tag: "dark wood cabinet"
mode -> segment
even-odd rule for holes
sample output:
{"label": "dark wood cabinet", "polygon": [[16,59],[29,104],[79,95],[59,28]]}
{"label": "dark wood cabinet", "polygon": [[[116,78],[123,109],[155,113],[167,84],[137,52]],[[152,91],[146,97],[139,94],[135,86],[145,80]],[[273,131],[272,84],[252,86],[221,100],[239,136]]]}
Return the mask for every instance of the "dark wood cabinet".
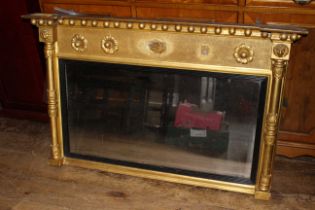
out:
{"label": "dark wood cabinet", "polygon": [[290,64],[290,68],[288,71],[287,82],[284,94],[284,99],[280,131],[278,145],[279,154],[282,154],[290,156],[297,156],[303,154],[315,156],[315,76],[315,62],[314,58],[315,54],[315,29],[309,29],[310,34],[294,46],[293,50],[295,55]]}
{"label": "dark wood cabinet", "polygon": [[[314,2],[304,6],[298,5],[292,1],[283,0],[276,3],[283,2],[281,10],[287,9],[287,13],[278,13],[274,7],[267,14],[260,10],[253,12],[249,11],[244,14],[244,23],[252,24],[259,20],[259,22],[274,24],[292,24],[309,28],[309,35],[293,45],[292,51],[294,56],[291,60],[287,74],[287,79],[285,87],[280,124],[280,129],[278,139],[277,153],[283,155],[291,157],[306,155],[315,156],[315,91],[315,63],[314,59],[315,53],[315,9],[309,10],[309,8],[314,8]],[[271,1],[264,5],[273,5],[281,6]],[[263,5],[259,0],[259,4],[252,3],[258,6]]]}
{"label": "dark wood cabinet", "polygon": [[[263,6],[268,7],[283,8],[281,9],[288,8],[306,9],[309,8],[315,8],[315,2],[311,0],[310,1],[309,3],[301,4],[297,3],[299,2],[295,0],[247,0],[246,3],[247,6]],[[304,13],[301,11],[295,11],[295,13]],[[274,13],[277,11],[270,11]]]}
{"label": "dark wood cabinet", "polygon": [[315,156],[315,94],[313,90],[315,89],[315,62],[313,58],[315,55],[315,1],[313,0],[309,4],[301,5],[292,0],[196,0],[160,0],[156,1],[150,0],[113,0],[109,1],[103,0],[40,0],[42,11],[49,13],[54,12],[52,8],[57,7],[74,10],[78,12],[93,14],[103,14],[120,17],[159,18],[163,19],[168,18],[191,20],[204,20],[220,22],[253,24],[258,22],[262,23],[285,24],[291,24],[306,27],[310,29],[310,34],[294,45],[293,50],[295,56],[291,59],[290,68],[287,75],[287,81],[285,89],[280,128],[277,150],[278,154],[289,156],[291,157],[303,155],[310,155]]}
{"label": "dark wood cabinet", "polygon": [[6,1],[1,4],[0,11],[0,35],[1,39],[0,74],[0,102],[1,104],[0,115],[28,118],[43,120],[48,119],[46,108],[44,87],[45,77],[43,65],[41,61],[37,42],[36,31],[29,25],[28,21],[24,21],[21,19],[21,15],[31,12],[39,11],[39,4],[35,1]]}

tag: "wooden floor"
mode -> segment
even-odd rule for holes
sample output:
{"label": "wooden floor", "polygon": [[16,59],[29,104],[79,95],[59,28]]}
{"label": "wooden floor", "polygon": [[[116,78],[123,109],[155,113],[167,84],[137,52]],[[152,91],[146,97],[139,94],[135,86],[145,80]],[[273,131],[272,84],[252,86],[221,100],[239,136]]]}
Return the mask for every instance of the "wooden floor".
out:
{"label": "wooden floor", "polygon": [[59,168],[48,166],[50,137],[48,124],[23,120],[0,118],[0,210],[10,209],[17,210],[67,210],[71,209],[86,210],[116,209],[123,210],[209,210],[244,209],[266,210],[273,209],[277,210],[282,209],[315,209],[315,159],[310,158],[288,159],[281,157],[276,157],[272,194],[272,200],[268,201],[255,200],[253,196],[235,193],[177,184],[138,178],[129,176],[113,174],[95,170],[91,170],[67,166]]}

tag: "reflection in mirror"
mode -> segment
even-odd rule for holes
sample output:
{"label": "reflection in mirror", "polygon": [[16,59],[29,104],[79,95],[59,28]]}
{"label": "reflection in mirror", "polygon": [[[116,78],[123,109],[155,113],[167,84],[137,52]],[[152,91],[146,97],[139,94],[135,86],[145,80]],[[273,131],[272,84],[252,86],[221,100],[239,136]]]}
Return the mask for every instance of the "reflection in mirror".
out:
{"label": "reflection in mirror", "polygon": [[243,180],[243,182],[253,182],[255,178],[257,159],[254,154],[254,150],[258,150],[267,78],[265,77],[183,70],[167,69],[126,65],[72,61],[63,60],[60,65],[62,94],[66,99],[63,104],[66,155],[98,160],[111,163],[183,174],[192,174],[202,177],[232,177],[231,181]]}

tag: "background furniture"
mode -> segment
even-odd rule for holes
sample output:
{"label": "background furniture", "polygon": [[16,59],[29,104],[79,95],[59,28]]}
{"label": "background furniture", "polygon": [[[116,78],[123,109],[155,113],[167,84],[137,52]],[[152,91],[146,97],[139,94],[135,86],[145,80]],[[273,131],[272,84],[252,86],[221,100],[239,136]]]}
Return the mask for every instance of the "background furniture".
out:
{"label": "background furniture", "polygon": [[[296,43],[293,48],[295,56],[291,61],[285,91],[285,98],[283,102],[282,113],[277,153],[291,157],[303,155],[310,155],[315,156],[315,99],[313,91],[315,88],[315,61],[313,58],[315,54],[315,1],[311,1],[307,4],[302,5],[292,0],[182,0],[113,0],[109,1],[105,0],[40,0],[40,3],[42,12],[54,12],[54,7],[74,10],[78,12],[95,14],[108,15],[120,17],[157,18],[165,19],[169,18],[182,19],[194,19],[221,22],[253,24],[257,22],[279,24],[290,24],[297,25],[309,28],[311,34]],[[0,97],[3,98],[3,92]],[[37,94],[37,97],[42,95]]]}
{"label": "background furniture", "polygon": [[31,27],[27,21],[21,19],[21,15],[28,13],[39,11],[39,4],[37,0],[21,0],[19,1],[6,1],[1,4],[0,11],[0,35],[1,39],[0,74],[0,115],[5,116],[29,118],[40,120],[48,120],[44,82],[45,82],[44,63],[41,63],[39,46],[37,43],[37,32]]}

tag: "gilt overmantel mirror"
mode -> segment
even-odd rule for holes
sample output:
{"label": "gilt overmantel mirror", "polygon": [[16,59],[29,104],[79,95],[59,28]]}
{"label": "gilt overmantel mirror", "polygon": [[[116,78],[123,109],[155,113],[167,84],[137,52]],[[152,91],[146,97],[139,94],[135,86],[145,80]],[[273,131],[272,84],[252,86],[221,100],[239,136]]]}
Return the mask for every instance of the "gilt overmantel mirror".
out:
{"label": "gilt overmantel mirror", "polygon": [[26,17],[39,28],[39,40],[45,43],[45,50],[48,80],[48,104],[52,135],[52,154],[51,163],[59,166],[67,164],[150,178],[251,194],[260,199],[269,199],[272,168],[280,111],[280,106],[286,71],[290,54],[291,44],[308,32],[302,29],[283,27],[236,25],[149,20],[123,19],[89,16],[67,16],[48,14],[33,14]]}

